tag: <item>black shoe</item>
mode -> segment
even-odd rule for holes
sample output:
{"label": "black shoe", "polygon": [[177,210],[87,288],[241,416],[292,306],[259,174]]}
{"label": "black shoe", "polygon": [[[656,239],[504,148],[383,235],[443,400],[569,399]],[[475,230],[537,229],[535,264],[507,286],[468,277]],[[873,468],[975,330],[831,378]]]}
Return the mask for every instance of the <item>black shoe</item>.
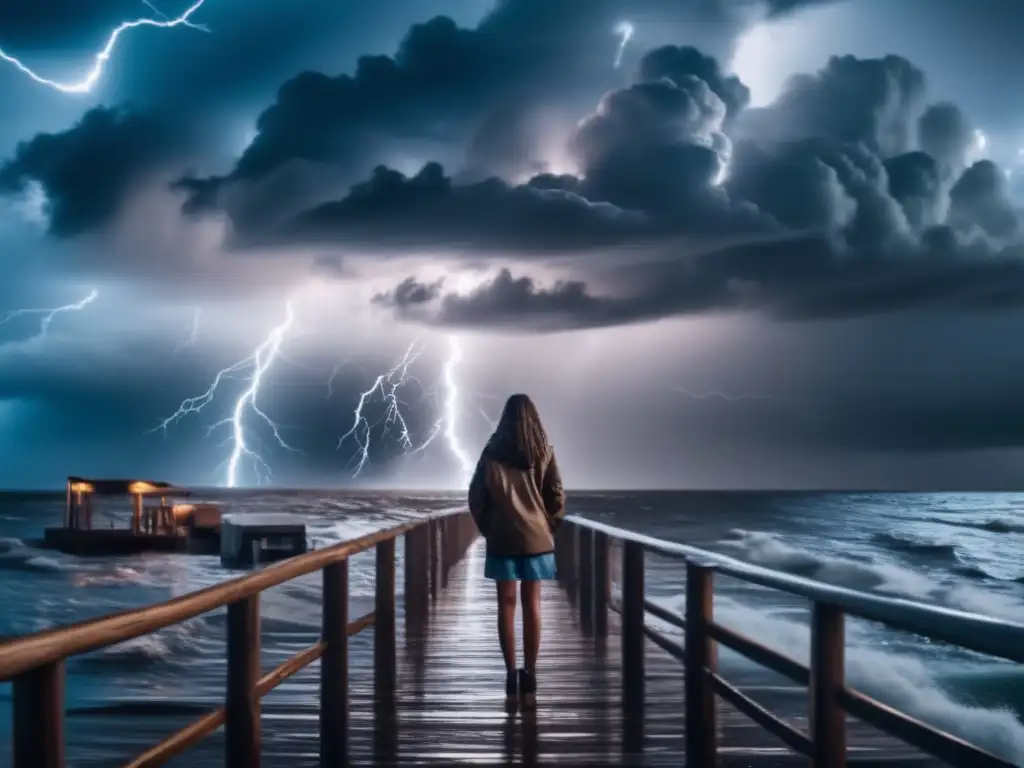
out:
{"label": "black shoe", "polygon": [[519,700],[519,695],[518,676],[516,671],[512,670],[507,673],[506,688],[506,708],[514,709],[518,706]]}
{"label": "black shoe", "polygon": [[524,669],[520,669],[518,675],[518,679],[519,695],[523,709],[533,709],[536,705],[536,680],[534,674]]}

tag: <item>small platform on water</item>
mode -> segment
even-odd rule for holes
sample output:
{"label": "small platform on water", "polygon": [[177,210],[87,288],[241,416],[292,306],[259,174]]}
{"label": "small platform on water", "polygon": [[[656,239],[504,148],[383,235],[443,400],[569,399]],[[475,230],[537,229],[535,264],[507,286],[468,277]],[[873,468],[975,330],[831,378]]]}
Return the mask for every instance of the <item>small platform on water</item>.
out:
{"label": "small platform on water", "polygon": [[[213,504],[182,504],[167,500],[189,496],[190,491],[165,482],[155,481],[115,479],[91,479],[69,475],[67,479],[66,502],[62,526],[45,528],[42,546],[75,555],[109,556],[137,554],[147,552],[216,553],[220,546],[220,510]],[[131,517],[126,527],[116,527],[112,519],[107,520],[109,527],[94,527],[94,499],[98,497],[130,497],[132,506]],[[159,498],[157,505],[146,505],[146,498]]]}
{"label": "small platform on water", "polygon": [[147,552],[177,552],[182,553],[187,551],[187,537],[176,534],[138,534],[129,529],[88,529],[46,528],[41,546],[68,554],[83,556],[116,556],[131,555]]}

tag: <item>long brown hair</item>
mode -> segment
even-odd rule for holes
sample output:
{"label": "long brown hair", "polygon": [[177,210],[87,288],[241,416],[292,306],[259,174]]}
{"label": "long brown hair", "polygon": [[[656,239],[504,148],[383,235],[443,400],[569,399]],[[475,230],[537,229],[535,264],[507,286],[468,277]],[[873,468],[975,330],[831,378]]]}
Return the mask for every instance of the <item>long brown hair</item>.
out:
{"label": "long brown hair", "polygon": [[528,464],[533,465],[540,464],[547,456],[549,449],[548,439],[535,404],[526,394],[513,394],[507,400],[496,428],[491,440],[491,445],[506,452],[512,452]]}

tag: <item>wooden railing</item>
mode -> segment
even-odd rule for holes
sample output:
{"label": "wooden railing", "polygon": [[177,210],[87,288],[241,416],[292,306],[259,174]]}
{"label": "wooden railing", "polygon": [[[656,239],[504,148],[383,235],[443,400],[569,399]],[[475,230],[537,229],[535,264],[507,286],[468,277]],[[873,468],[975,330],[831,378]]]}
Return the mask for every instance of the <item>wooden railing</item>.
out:
{"label": "wooden railing", "polygon": [[[449,569],[460,558],[477,534],[468,513],[457,513],[411,522],[286,560],[262,570],[161,604],[21,637],[0,645],[0,681],[13,681],[13,768],[63,768],[65,761],[64,728],[65,661],[69,658],[147,635],[227,606],[227,680],[224,706],[205,715],[128,763],[131,768],[161,765],[224,725],[225,729],[225,765],[229,768],[258,768],[260,761],[260,701],[271,689],[320,658],[320,732],[321,766],[346,765],[349,711],[348,666],[348,636],[374,626],[374,682],[379,689],[394,689],[396,622],[395,557],[396,538],[405,535],[405,616],[420,614],[447,583]],[[260,594],[265,590],[314,572],[322,570],[323,594],[322,634],[320,641],[261,676],[260,655]],[[349,617],[349,584],[348,557],[376,547],[375,611],[353,620]]]}
{"label": "wooden railing", "polygon": [[[698,768],[717,764],[716,695],[780,739],[796,753],[809,757],[814,768],[842,768],[847,762],[847,714],[951,765],[973,768],[1014,768],[1015,764],[904,714],[850,687],[845,680],[845,615],[851,615],[994,657],[1024,663],[1024,626],[996,619],[853,591],[766,569],[694,547],[672,543],[571,516],[558,534],[559,574],[578,602],[581,622],[599,632],[606,631],[608,610],[620,612],[623,677],[622,705],[627,714],[644,710],[644,636],[683,663],[684,677],[686,765]],[[811,649],[809,666],[716,622],[713,613],[713,578],[716,573],[805,598],[811,602]],[[718,643],[809,689],[809,733],[802,732],[766,709],[721,677],[717,663]],[[647,552],[683,561],[686,569],[685,615],[680,615],[646,598],[644,559]],[[621,600],[611,597],[610,542],[622,543]],[[644,622],[647,613],[684,631],[683,645]]]}

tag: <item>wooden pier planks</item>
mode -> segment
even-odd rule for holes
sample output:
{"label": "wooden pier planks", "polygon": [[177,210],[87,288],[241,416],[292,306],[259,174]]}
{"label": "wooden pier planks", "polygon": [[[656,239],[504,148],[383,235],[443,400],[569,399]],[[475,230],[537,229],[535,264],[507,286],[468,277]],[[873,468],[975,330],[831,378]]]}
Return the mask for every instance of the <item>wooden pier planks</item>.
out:
{"label": "wooden pier planks", "polygon": [[[642,720],[626,718],[622,712],[621,653],[619,616],[609,615],[607,637],[584,631],[580,617],[564,590],[552,583],[543,589],[543,643],[538,672],[538,709],[535,715],[509,717],[504,710],[504,669],[496,639],[493,584],[483,578],[483,543],[478,541],[450,574],[448,586],[427,611],[417,611],[407,624],[401,610],[397,618],[395,691],[391,692],[374,683],[372,630],[350,640],[349,758],[355,765],[454,764],[595,765],[684,765],[684,685],[680,664],[646,640],[645,706]],[[262,764],[266,768],[319,765],[319,664],[314,664],[284,684],[286,690],[269,694],[262,703]],[[138,717],[125,713],[117,717],[72,716],[68,722],[68,752],[77,768],[119,765],[192,718]],[[757,767],[806,765],[806,761],[791,755],[764,730],[719,701],[718,718],[720,765]],[[885,764],[868,758],[889,758],[889,765],[929,765],[906,747],[863,726],[850,727],[851,765]],[[806,690],[749,692],[798,727],[806,729]],[[211,768],[224,765],[224,737],[221,731],[169,764],[183,768]]]}

